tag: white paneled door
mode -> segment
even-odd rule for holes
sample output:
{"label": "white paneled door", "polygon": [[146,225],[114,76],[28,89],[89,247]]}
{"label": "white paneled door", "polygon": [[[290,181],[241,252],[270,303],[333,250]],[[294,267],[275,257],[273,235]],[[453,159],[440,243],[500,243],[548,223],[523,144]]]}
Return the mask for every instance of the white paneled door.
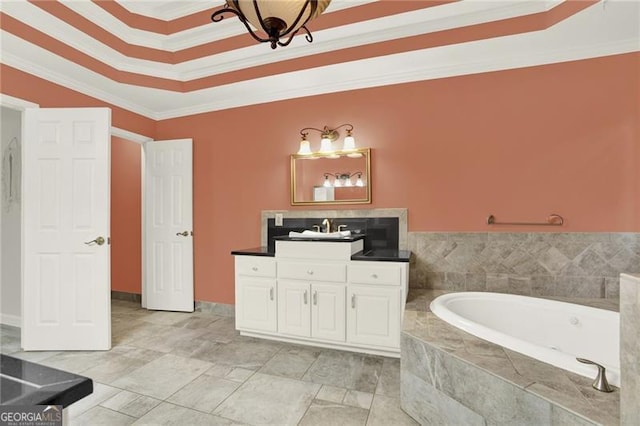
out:
{"label": "white paneled door", "polygon": [[194,308],[193,275],[192,164],[192,139],[187,139],[149,142],[145,144],[145,266],[145,284],[143,296],[147,309],[192,312]]}
{"label": "white paneled door", "polygon": [[22,211],[23,255],[23,302],[22,345],[25,350],[108,350],[111,346],[109,213],[110,187],[110,110],[106,108],[68,109],[27,109],[24,118]]}

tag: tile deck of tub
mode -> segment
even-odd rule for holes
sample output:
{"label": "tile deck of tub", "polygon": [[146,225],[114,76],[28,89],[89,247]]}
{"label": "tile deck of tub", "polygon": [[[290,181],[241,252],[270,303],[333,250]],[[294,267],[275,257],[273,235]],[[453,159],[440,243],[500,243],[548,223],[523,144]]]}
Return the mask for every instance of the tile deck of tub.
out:
{"label": "tile deck of tub", "polygon": [[[404,320],[402,338],[402,391],[403,407],[420,422],[438,424],[433,420],[451,421],[447,413],[455,413],[464,424],[507,423],[514,421],[518,424],[564,424],[568,421],[584,424],[619,424],[620,410],[620,393],[617,387],[613,393],[601,393],[590,387],[593,380],[552,366],[516,352],[475,337],[446,323],[429,311],[428,306],[433,299],[446,291],[413,289],[410,293]],[[602,308],[617,310],[617,301],[600,299],[581,299],[582,303]],[[414,395],[428,395],[439,407],[421,404]],[[477,414],[490,411],[489,418]]]}

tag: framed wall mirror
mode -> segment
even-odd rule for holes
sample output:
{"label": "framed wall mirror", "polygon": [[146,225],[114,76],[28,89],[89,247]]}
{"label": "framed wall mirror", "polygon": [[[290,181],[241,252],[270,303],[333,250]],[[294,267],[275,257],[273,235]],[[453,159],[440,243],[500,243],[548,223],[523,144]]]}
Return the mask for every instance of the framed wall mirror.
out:
{"label": "framed wall mirror", "polygon": [[291,205],[321,205],[344,204],[362,204],[371,203],[371,184],[370,171],[371,153],[369,147],[347,152],[341,151],[331,154],[291,155]]}

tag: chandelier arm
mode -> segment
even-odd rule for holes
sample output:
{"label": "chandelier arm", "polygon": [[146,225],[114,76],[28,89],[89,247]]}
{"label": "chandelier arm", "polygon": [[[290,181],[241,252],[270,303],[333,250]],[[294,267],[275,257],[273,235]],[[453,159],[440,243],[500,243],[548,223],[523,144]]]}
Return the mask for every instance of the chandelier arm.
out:
{"label": "chandelier arm", "polygon": [[214,22],[219,22],[223,20],[224,18],[223,14],[227,13],[231,13],[237,16],[241,22],[243,20],[244,16],[242,15],[237,11],[227,6],[217,11],[212,14],[211,19]]}
{"label": "chandelier arm", "polygon": [[299,31],[297,31],[290,35],[286,42],[283,42],[279,40],[277,42],[278,45],[282,47],[289,45],[294,37],[298,32]]}
{"label": "chandelier arm", "polygon": [[[251,28],[248,23],[245,16],[241,12],[230,7],[226,7],[213,13],[211,17],[213,22],[221,22],[224,18],[223,14],[227,13],[231,13],[237,16],[239,20],[245,27],[249,33],[256,41],[261,42],[267,42],[271,40],[267,39],[263,39],[257,36]],[[237,2],[234,0],[234,5]]]}
{"label": "chandelier arm", "polygon": [[304,29],[304,30],[306,33],[305,38],[309,43],[313,42],[313,37],[312,35],[306,26],[306,24],[299,29]]}
{"label": "chandelier arm", "polygon": [[[254,9],[256,13],[258,20],[260,23],[262,30],[268,35],[270,35],[268,29],[266,28],[259,6],[258,8],[257,0],[253,0]],[[235,2],[233,3],[238,3],[238,0],[232,0]]]}

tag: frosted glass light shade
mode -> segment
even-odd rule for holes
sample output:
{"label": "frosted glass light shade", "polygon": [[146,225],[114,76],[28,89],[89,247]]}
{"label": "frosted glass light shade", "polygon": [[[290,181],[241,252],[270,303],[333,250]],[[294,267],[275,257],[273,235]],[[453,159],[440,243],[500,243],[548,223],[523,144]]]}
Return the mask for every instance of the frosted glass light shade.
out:
{"label": "frosted glass light shade", "polygon": [[328,176],[325,176],[325,179],[323,185],[325,187],[331,187],[332,185],[330,181],[329,180]]}
{"label": "frosted glass light shade", "polygon": [[334,182],[333,186],[336,187],[341,187],[342,185],[339,178],[337,176],[334,181]]}
{"label": "frosted glass light shade", "polygon": [[320,153],[332,153],[334,152],[333,145],[331,140],[327,138],[322,138],[321,140]]}
{"label": "frosted glass light shade", "polygon": [[[331,0],[318,0],[316,10],[311,15],[311,2],[306,0],[281,0],[277,1],[267,0],[257,0],[257,6],[263,19],[272,18],[278,18],[284,22],[286,27],[278,33],[283,34],[291,28],[300,12],[304,7],[304,11],[301,18],[291,31],[292,33],[298,30],[308,19],[310,20],[320,15],[327,7]],[[253,0],[239,0],[238,5],[240,10],[245,16],[251,25],[259,30],[263,30],[262,26],[256,12]],[[227,2],[232,8],[234,2]]]}
{"label": "frosted glass light shade", "polygon": [[351,187],[353,186],[352,182],[350,178],[346,178],[344,184],[345,187]]}
{"label": "frosted glass light shade", "polygon": [[364,187],[364,183],[361,177],[362,176],[358,176],[358,177],[355,184],[356,187]]}
{"label": "frosted glass light shade", "polygon": [[354,136],[349,135],[344,138],[343,152],[344,151],[351,151],[356,149],[355,140]]}
{"label": "frosted glass light shade", "polygon": [[300,147],[298,152],[296,153],[299,155],[310,155],[313,153],[312,152],[310,148],[310,142],[307,140],[301,140],[300,143]]}

